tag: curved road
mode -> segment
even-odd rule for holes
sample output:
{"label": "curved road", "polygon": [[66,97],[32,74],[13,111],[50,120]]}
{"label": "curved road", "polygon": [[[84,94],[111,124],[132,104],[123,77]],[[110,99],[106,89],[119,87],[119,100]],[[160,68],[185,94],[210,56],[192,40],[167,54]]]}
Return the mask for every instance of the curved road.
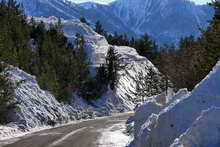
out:
{"label": "curved road", "polygon": [[[5,147],[95,147],[99,146],[97,142],[97,141],[100,137],[102,132],[107,128],[108,128],[117,124],[124,123],[127,119],[127,118],[133,114],[129,113],[126,113],[116,116],[114,116],[102,118],[86,121],[57,128],[55,128],[38,132],[34,133],[21,137],[18,141],[8,145],[4,146]],[[104,146],[106,145],[102,145],[102,147]]]}

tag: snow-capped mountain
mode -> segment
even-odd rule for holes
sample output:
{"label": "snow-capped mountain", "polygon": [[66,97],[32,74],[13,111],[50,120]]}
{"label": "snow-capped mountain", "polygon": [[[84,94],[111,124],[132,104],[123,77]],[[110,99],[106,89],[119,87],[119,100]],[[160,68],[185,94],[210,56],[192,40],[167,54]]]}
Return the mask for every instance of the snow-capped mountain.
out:
{"label": "snow-capped mountain", "polygon": [[148,33],[155,39],[160,42],[171,42],[169,41],[176,42],[180,38],[184,36],[194,35],[198,35],[198,29],[199,27],[203,28],[207,27],[208,20],[212,17],[211,8],[207,8],[207,6],[199,6],[194,4],[194,3],[187,0],[128,0],[119,0],[109,5],[113,11],[114,15],[119,17],[125,25],[126,23],[136,34],[141,35]]}
{"label": "snow-capped mountain", "polygon": [[78,18],[85,17],[91,25],[94,25],[99,19],[105,29],[106,30],[111,33],[117,32],[120,34],[126,34],[129,36],[137,37],[146,33],[153,37],[159,44],[168,43],[177,43],[180,38],[186,36],[192,35],[196,36],[199,35],[199,27],[204,28],[208,26],[208,21],[213,15],[212,9],[207,6],[197,5],[187,0],[122,0],[118,0],[108,5],[104,5],[96,3],[91,2],[78,4],[73,3],[66,0],[17,0],[18,2],[23,4],[25,12],[30,16],[41,17],[41,16],[46,17],[53,16],[62,18],[67,19],[73,19]]}
{"label": "snow-capped mountain", "polygon": [[76,4],[66,0],[17,0],[17,2],[22,4],[24,9],[24,11],[27,15],[37,17],[47,17],[54,16],[58,18],[69,19],[78,19],[82,17],[85,17],[91,25],[94,25],[99,20],[103,23],[104,29],[105,27],[107,31],[125,33],[131,36],[135,36],[135,33],[130,30],[127,26],[122,23],[120,19],[109,13],[109,10],[104,9],[108,6],[89,2],[91,3],[80,4]]}

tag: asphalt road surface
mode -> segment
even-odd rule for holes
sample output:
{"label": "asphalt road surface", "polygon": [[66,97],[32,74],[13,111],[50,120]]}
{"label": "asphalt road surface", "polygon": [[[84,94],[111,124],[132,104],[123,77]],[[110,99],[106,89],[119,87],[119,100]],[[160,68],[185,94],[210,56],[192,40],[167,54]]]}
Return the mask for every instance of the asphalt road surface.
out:
{"label": "asphalt road surface", "polygon": [[21,137],[15,142],[11,144],[6,145],[3,147],[97,147],[97,141],[101,134],[104,129],[112,126],[116,124],[122,123],[126,121],[128,117],[132,115],[131,113],[126,113],[120,115],[91,120],[69,125],[42,131],[34,133]]}

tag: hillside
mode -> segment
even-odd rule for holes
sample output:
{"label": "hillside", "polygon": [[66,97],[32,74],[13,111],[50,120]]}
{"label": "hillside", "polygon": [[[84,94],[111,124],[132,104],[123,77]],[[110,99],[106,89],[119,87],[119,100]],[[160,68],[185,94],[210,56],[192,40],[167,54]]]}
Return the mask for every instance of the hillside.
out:
{"label": "hillside", "polygon": [[[120,72],[120,76],[119,83],[116,89],[116,92],[108,91],[104,94],[99,99],[88,102],[80,97],[77,96],[75,100],[72,100],[72,104],[66,104],[58,102],[53,95],[49,92],[41,89],[38,84],[35,77],[13,66],[10,72],[13,81],[26,81],[17,87],[15,100],[20,102],[16,108],[10,111],[8,117],[8,122],[10,122],[9,128],[3,129],[2,139],[13,136],[10,131],[16,130],[16,128],[32,130],[32,128],[48,125],[54,125],[58,123],[64,123],[73,120],[84,118],[92,118],[98,116],[108,115],[114,113],[129,111],[133,109],[135,105],[134,101],[138,101],[138,97],[134,96],[135,90],[136,79],[139,72],[147,73],[149,67],[156,69],[152,63],[145,58],[138,55],[135,49],[128,47],[119,47],[115,46],[116,49],[123,58],[125,62],[129,63],[129,67],[127,70]],[[104,37],[96,33],[87,25],[77,20],[62,21],[64,33],[70,40],[73,40],[75,33],[81,33],[85,38],[88,53],[91,58],[91,69],[92,71],[102,63],[104,63],[108,48],[110,46]],[[36,22],[44,21],[47,27],[52,23],[57,23],[58,19],[54,17],[48,18],[36,18]]]}

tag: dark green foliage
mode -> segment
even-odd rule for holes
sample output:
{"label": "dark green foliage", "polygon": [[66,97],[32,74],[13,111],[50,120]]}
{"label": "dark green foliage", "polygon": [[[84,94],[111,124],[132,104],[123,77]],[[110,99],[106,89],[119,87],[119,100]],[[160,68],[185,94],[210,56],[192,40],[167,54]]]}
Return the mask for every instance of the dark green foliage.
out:
{"label": "dark green foliage", "polygon": [[102,26],[103,25],[99,22],[101,21],[97,21],[95,26],[95,30],[98,34],[106,36],[105,35],[106,33]]}
{"label": "dark green foliage", "polygon": [[151,40],[149,36],[146,34],[139,39],[136,39],[136,40],[133,38],[129,39],[126,35],[119,35],[116,33],[113,35],[105,33],[106,34],[104,34],[109,44],[113,45],[124,46],[129,46],[135,48],[137,50],[138,54],[145,57],[151,61],[154,61],[156,57],[157,48],[158,48],[155,42]]}
{"label": "dark green foliage", "polygon": [[72,98],[72,93],[81,90],[84,85],[89,77],[89,61],[85,49],[83,36],[77,34],[74,44],[70,43],[64,35],[62,29],[62,23],[60,18],[56,25],[50,25],[50,29],[46,29],[43,22],[37,24],[33,18],[27,23],[26,17],[20,9],[20,5],[16,4],[17,3],[13,0],[6,1],[8,2],[1,1],[0,8],[0,21],[1,19],[0,28],[0,60],[15,66],[17,66],[27,72],[36,76],[39,83],[40,87],[53,93],[57,99],[61,101],[70,102]]}
{"label": "dark green foliage", "polygon": [[14,91],[16,87],[16,85],[11,82],[8,78],[8,75],[6,67],[7,66],[2,63],[0,63],[0,124],[8,122],[7,121],[7,114],[9,109],[15,107],[16,103],[13,98],[15,97],[15,93]]}
{"label": "dark green foliage", "polygon": [[90,25],[84,17],[82,17],[81,19],[80,17],[80,22],[84,23],[88,25]]}
{"label": "dark green foliage", "polygon": [[104,64],[102,65],[101,66],[97,68],[97,73],[95,77],[92,77],[86,81],[83,88],[81,92],[81,96],[87,100],[90,101],[90,100],[98,98],[102,96],[107,90],[109,81],[108,80],[108,72],[106,67]]}
{"label": "dark green foliage", "polygon": [[[167,90],[169,86],[170,87],[172,86],[170,85],[169,85],[166,87],[164,79],[164,76],[156,71],[151,67],[147,68],[149,69],[145,69],[148,71],[146,75],[144,77],[144,74],[140,72],[136,80],[136,91],[135,95],[143,100],[141,101],[144,102],[144,98],[157,95]],[[170,83],[169,80],[168,82]]]}
{"label": "dark green foliage", "polygon": [[119,73],[117,73],[121,70],[124,70],[126,68],[126,64],[123,63],[123,59],[120,54],[119,55],[117,51],[116,51],[114,47],[109,47],[109,48],[106,59],[106,64],[108,75],[108,79],[110,88],[113,90],[115,90],[116,85],[117,86],[119,78]]}
{"label": "dark green foliage", "polygon": [[113,34],[108,34],[103,28],[101,23],[99,22],[101,21],[97,21],[95,29],[96,32],[102,35],[107,39],[108,43],[112,45],[123,46],[128,46],[132,47],[136,49],[139,55],[146,57],[148,59],[153,62],[154,61],[156,57],[156,53],[158,49],[158,47],[154,41],[152,40],[151,40],[150,36],[146,34],[139,38],[140,39],[128,38],[126,34],[122,35],[117,34],[117,32],[116,32],[112,35]]}
{"label": "dark green foliage", "polygon": [[190,90],[192,90],[196,84],[200,82],[212,69],[220,58],[220,21],[219,17],[220,7],[220,1],[215,1],[210,4],[215,8],[215,16],[211,22],[210,20],[210,25],[207,30],[202,30],[202,36],[196,39],[192,36],[183,38],[180,42],[178,48],[167,46],[163,47],[157,56],[157,62],[155,62],[160,71],[168,78],[169,78],[177,89],[186,87]]}

